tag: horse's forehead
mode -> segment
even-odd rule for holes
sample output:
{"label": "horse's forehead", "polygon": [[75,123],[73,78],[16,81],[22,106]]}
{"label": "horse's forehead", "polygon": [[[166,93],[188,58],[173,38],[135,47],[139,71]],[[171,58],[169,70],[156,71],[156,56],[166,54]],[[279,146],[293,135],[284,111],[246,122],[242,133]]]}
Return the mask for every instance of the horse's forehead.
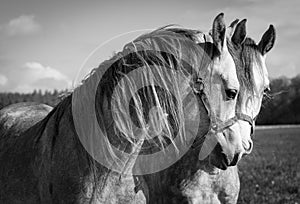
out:
{"label": "horse's forehead", "polygon": [[[227,48],[228,47],[223,47],[223,49],[220,56],[214,59],[214,63],[212,63],[212,66],[216,66],[215,68],[216,70],[221,76],[227,88],[235,89],[239,89],[240,86],[237,74],[237,67],[233,57]],[[226,43],[223,44],[226,46]]]}
{"label": "horse's forehead", "polygon": [[223,69],[221,69],[221,73],[220,73],[227,83],[227,87],[226,88],[239,90],[240,84],[238,79],[236,66],[231,55],[227,55],[229,56],[225,58],[223,64]]}
{"label": "horse's forehead", "polygon": [[268,75],[268,73],[266,65],[265,56],[259,55],[259,57],[253,62],[253,66],[254,65],[252,69],[253,75],[253,80],[254,80],[257,91],[261,91],[263,89],[268,87],[270,83]]}
{"label": "horse's forehead", "polygon": [[267,87],[268,87],[270,83],[269,79],[268,72],[266,64],[266,57],[264,56],[260,56],[261,58],[261,63],[262,69],[264,80],[264,86]]}

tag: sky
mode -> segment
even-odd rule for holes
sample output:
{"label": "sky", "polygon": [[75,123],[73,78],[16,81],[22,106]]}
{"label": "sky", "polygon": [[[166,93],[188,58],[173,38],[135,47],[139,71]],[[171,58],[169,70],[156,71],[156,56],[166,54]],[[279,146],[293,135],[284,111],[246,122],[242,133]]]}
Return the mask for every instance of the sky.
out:
{"label": "sky", "polygon": [[[169,24],[177,24],[183,27],[201,30],[207,33],[211,28],[213,19],[222,11],[225,15],[225,20],[228,25],[235,19],[247,19],[247,35],[259,43],[263,34],[268,28],[270,24],[274,24],[276,31],[276,41],[274,47],[267,56],[267,67],[271,78],[275,78],[280,76],[293,77],[300,74],[300,58],[299,54],[300,44],[299,38],[300,34],[300,0],[235,0],[181,1],[154,0],[148,1],[139,0],[113,1],[92,0],[88,1],[70,0],[1,0],[0,5],[0,92],[30,92],[36,89],[46,90],[72,88],[95,66],[111,56],[114,51],[120,51],[123,45],[141,34],[153,29]],[[84,64],[90,54],[93,53],[90,63]],[[92,52],[97,48],[97,52]]]}

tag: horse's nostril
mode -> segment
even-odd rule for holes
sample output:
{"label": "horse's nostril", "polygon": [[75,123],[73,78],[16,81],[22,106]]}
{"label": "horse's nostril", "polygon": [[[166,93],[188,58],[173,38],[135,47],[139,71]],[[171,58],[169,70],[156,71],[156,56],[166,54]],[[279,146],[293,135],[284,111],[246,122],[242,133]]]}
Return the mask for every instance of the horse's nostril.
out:
{"label": "horse's nostril", "polygon": [[247,148],[244,147],[245,153],[246,154],[250,154],[252,150],[252,148],[253,144],[250,140]]}

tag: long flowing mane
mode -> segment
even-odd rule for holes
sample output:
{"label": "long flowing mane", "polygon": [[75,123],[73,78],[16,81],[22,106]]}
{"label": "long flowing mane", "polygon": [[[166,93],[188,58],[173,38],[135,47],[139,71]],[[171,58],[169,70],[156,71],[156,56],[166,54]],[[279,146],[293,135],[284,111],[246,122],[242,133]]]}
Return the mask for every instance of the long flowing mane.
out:
{"label": "long flowing mane", "polygon": [[[185,38],[190,40],[194,42],[199,46],[201,46],[206,53],[212,59],[214,56],[219,54],[217,49],[213,43],[210,35],[203,33],[202,31],[182,28],[174,27],[172,25],[168,25],[157,29],[149,33],[142,35],[124,46],[123,51],[115,53],[111,58],[103,62],[97,67],[92,69],[88,75],[84,78],[79,86],[83,85],[97,70],[105,68],[109,64],[110,64],[126,54],[126,49],[132,49],[134,46],[133,52],[137,43],[138,44],[147,48],[148,44],[141,45],[141,41],[145,39],[154,38],[158,38],[172,35],[174,40],[179,40],[179,38]],[[167,51],[168,51],[174,55],[179,54],[175,52],[176,48],[171,49],[166,47]],[[196,47],[191,47],[192,51]],[[69,92],[70,95],[73,92]]]}
{"label": "long flowing mane", "polygon": [[[137,135],[142,130],[152,128],[155,134],[155,129],[162,129],[161,124],[151,124],[152,120],[148,113],[151,112],[153,106],[160,106],[167,114],[160,114],[153,120],[163,124],[166,132],[162,132],[162,135],[153,138],[153,135],[144,134],[145,137],[139,150],[139,154],[145,155],[160,151],[170,144],[174,146],[175,152],[183,154],[176,145],[176,139],[186,144],[187,138],[183,130],[185,126],[183,118],[187,115],[183,110],[186,106],[190,108],[189,112],[193,112],[196,102],[188,96],[189,100],[184,99],[191,82],[195,81],[199,75],[200,67],[203,69],[208,66],[212,58],[219,54],[210,36],[196,30],[177,28],[167,26],[143,35],[125,45],[122,51],[117,53],[110,59],[105,61],[92,71],[74,91],[52,111],[63,110],[63,106],[70,106],[69,101],[78,114],[72,115],[76,127],[76,118],[82,117],[82,121],[89,121],[92,117],[93,122],[91,126],[82,128],[83,133],[89,135],[99,135],[99,132],[104,133],[105,137],[99,143],[108,147],[101,153],[109,162],[108,166],[116,166],[120,169],[124,168],[128,159],[122,159],[113,149],[117,149],[130,155],[135,153],[134,147],[141,142]],[[126,77],[141,67],[145,67],[151,71],[138,73],[133,80]],[[192,120],[191,124],[199,122],[199,116],[188,116]],[[83,141],[80,137],[82,144],[93,145],[89,140]],[[90,154],[96,157],[93,147]],[[175,73],[179,73],[183,78],[178,77]],[[131,97],[134,99],[129,101],[124,101]],[[156,83],[160,80],[160,88]],[[80,130],[76,129],[76,133],[80,134]],[[129,102],[129,111],[126,106]],[[125,78],[130,82],[124,82]],[[142,84],[143,88],[139,89]],[[100,127],[99,131],[95,130]]]}
{"label": "long flowing mane", "polygon": [[[75,122],[75,117],[91,118],[90,112],[86,110],[89,100],[97,98],[98,106],[92,107],[93,115],[96,111],[103,114],[96,116],[95,121],[102,120],[97,126],[104,125],[112,134],[107,134],[106,146],[113,148],[113,145],[125,152],[131,154],[134,149],[132,144],[139,144],[128,134],[122,134],[113,122],[111,114],[115,109],[108,106],[107,99],[114,92],[114,88],[122,75],[129,72],[133,67],[154,65],[154,69],[164,80],[164,76],[170,76],[165,81],[169,80],[175,89],[174,95],[178,96],[179,101],[173,103],[173,97],[164,91],[153,86],[149,86],[155,89],[145,89],[137,99],[136,105],[139,98],[147,104],[154,105],[156,100],[169,111],[169,115],[174,114],[174,118],[169,118],[170,128],[175,131],[185,125],[179,122],[183,113],[179,110],[188,107],[190,111],[185,111],[189,114],[194,112],[195,104],[191,97],[187,98],[187,104],[182,94],[193,80],[199,73],[199,67],[204,68],[210,63],[210,59],[219,54],[214,52],[215,48],[210,36],[198,31],[176,28],[161,28],[138,38],[134,41],[125,45],[123,50],[101,64],[91,72],[81,85],[68,94],[45,118],[34,127],[30,128],[24,138],[27,143],[23,144],[20,139],[17,146],[21,154],[27,156],[21,152],[27,148],[23,145],[29,145],[32,140],[34,145],[34,149],[28,158],[32,155],[38,155],[31,158],[41,159],[41,165],[38,161],[32,162],[36,165],[34,174],[44,181],[41,191],[48,191],[52,194],[54,188],[51,182],[56,178],[62,179],[67,174],[65,184],[70,186],[70,192],[67,191],[63,193],[77,196],[77,182],[85,186],[83,190],[89,192],[90,200],[99,199],[98,193],[104,190],[113,171],[94,159],[94,155],[82,149],[82,142],[76,137]],[[155,147],[162,148],[166,142],[173,143],[174,138],[161,138],[157,141],[148,139],[145,143],[145,147],[141,147],[144,153],[156,151]],[[105,155],[109,162],[115,163],[123,167],[131,162],[126,159],[121,161],[115,158],[112,151]],[[72,113],[73,101],[82,101],[82,108],[78,108],[79,116]],[[173,70],[182,73],[183,78],[188,80],[180,80],[174,75],[170,74]],[[99,72],[104,74],[103,80],[96,84]],[[124,91],[120,90],[119,98],[127,94],[126,88]],[[180,140],[185,141],[184,133],[177,136]],[[141,111],[142,119],[140,123],[144,120],[148,120]],[[143,96],[150,96],[149,99],[156,99],[147,101]],[[89,89],[96,85],[95,93]],[[35,137],[31,137],[33,131],[37,132]],[[165,69],[159,69],[159,65],[164,65]],[[83,130],[87,132],[93,129],[88,128]],[[163,89],[168,87],[162,83]],[[184,102],[187,107],[182,107]],[[144,52],[148,49],[152,52]],[[132,55],[136,52],[140,55]],[[185,60],[189,64],[183,64]],[[14,166],[13,161],[9,165]],[[126,122],[128,120],[118,120]],[[157,50],[162,52],[153,52]]]}

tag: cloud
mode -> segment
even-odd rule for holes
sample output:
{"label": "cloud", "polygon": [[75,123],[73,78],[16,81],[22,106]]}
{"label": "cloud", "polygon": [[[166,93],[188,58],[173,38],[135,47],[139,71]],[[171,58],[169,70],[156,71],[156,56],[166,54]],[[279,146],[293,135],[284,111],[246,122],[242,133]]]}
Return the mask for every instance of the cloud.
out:
{"label": "cloud", "polygon": [[0,75],[0,86],[3,86],[7,84],[8,80],[6,76],[1,74]]}
{"label": "cloud", "polygon": [[14,36],[15,35],[27,35],[38,32],[41,28],[41,27],[35,20],[35,16],[31,15],[22,15],[18,17],[9,21],[4,27],[8,35]]}
{"label": "cloud", "polygon": [[71,86],[71,80],[65,75],[56,69],[53,68],[49,66],[45,66],[38,62],[26,62],[20,71],[19,75],[22,76],[18,81],[16,86],[13,90],[13,91],[22,92],[30,92],[34,90],[34,89],[39,90],[50,90],[57,89],[59,90],[67,88]]}
{"label": "cloud", "polygon": [[62,73],[55,69],[48,66],[44,66],[41,64],[37,62],[27,62],[26,64],[25,62],[24,68],[31,72],[33,78],[34,77],[36,79],[44,79],[46,78],[61,81],[59,80],[65,81],[69,81],[68,77],[62,74]]}

